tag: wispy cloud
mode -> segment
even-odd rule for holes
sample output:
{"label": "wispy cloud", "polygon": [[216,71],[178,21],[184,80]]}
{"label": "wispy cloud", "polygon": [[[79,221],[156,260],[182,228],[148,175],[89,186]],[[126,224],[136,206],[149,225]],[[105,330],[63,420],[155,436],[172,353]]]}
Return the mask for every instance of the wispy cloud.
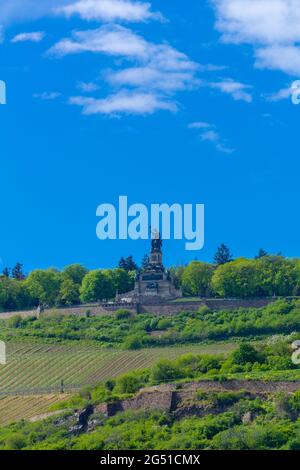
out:
{"label": "wispy cloud", "polygon": [[47,101],[51,101],[56,99],[60,97],[61,95],[61,93],[59,92],[44,92],[40,93],[35,93],[33,96],[34,98],[43,100]]}
{"label": "wispy cloud", "polygon": [[234,100],[239,101],[244,101],[250,104],[253,100],[253,98],[249,91],[252,87],[230,79],[226,79],[218,82],[207,83],[210,88],[216,89],[223,93],[230,95]]}
{"label": "wispy cloud", "polygon": [[215,125],[205,122],[199,121],[201,122],[194,122],[189,124],[187,128],[198,130],[199,138],[200,136],[201,141],[205,142],[209,142],[214,145],[216,149],[220,152],[228,154],[232,154],[235,150],[228,145],[226,140],[222,139],[222,138],[217,130]]}
{"label": "wispy cloud", "polygon": [[143,22],[152,19],[163,20],[161,13],[151,11],[151,5],[152,4],[138,1],[122,0],[80,0],[68,5],[56,8],[56,14],[62,14],[68,17],[74,15],[78,15],[85,20],[96,20],[108,22],[116,21],[137,22]]}
{"label": "wispy cloud", "polygon": [[109,72],[105,75],[107,80],[111,85],[118,86],[122,86],[135,87],[160,90],[167,92],[173,92],[179,90],[183,90],[196,85],[197,81],[194,76],[194,73],[190,71],[183,72],[179,71],[179,72],[167,70],[161,70],[153,65],[151,66],[130,68],[115,72]]}
{"label": "wispy cloud", "polygon": [[149,93],[121,91],[121,92],[114,94],[103,99],[98,99],[79,96],[70,98],[69,103],[75,105],[81,106],[85,115],[101,114],[114,116],[118,116],[121,114],[139,114],[143,115],[152,114],[157,111],[162,110],[166,110],[174,112],[177,111],[177,107],[175,103],[166,100],[165,97],[160,97],[154,94]]}
{"label": "wispy cloud", "polygon": [[[149,114],[156,110],[164,110],[175,111],[177,107],[176,100],[170,101],[176,92],[197,87],[201,83],[197,77],[198,65],[189,59],[186,55],[166,43],[156,44],[148,41],[143,37],[129,29],[119,25],[106,25],[93,30],[74,32],[71,38],[61,40],[47,52],[51,55],[61,57],[65,55],[86,52],[100,53],[111,56],[120,57],[134,63],[129,67],[107,70],[102,72],[102,78],[109,84],[113,91],[112,95],[106,99],[96,99],[92,102],[82,102],[82,97],[78,97],[78,102],[84,104],[83,109],[88,110],[92,109],[103,110],[112,109],[111,114],[115,113],[115,104],[118,113],[132,113],[147,114],[144,109],[148,106]],[[128,105],[130,99],[132,103]]]}
{"label": "wispy cloud", "polygon": [[38,31],[36,32],[32,32],[20,33],[13,37],[11,41],[12,43],[27,42],[39,42],[43,40],[46,34],[42,31]]}
{"label": "wispy cloud", "polygon": [[189,124],[188,127],[190,129],[208,129],[213,127],[212,125],[206,122],[205,122],[199,121],[201,122],[194,122]]}
{"label": "wispy cloud", "polygon": [[99,85],[93,82],[78,82],[77,84],[77,88],[83,92],[87,93],[91,93],[95,91],[99,90]]}
{"label": "wispy cloud", "polygon": [[35,20],[47,15],[54,13],[54,9],[60,6],[68,4],[72,0],[0,0],[0,23],[4,25],[5,27],[11,24],[16,23],[25,23],[26,21]]}
{"label": "wispy cloud", "polygon": [[291,96],[293,92],[292,86],[288,86],[290,87],[283,88],[273,93],[270,93],[262,95],[265,100],[269,102],[277,102],[291,98]]}
{"label": "wispy cloud", "polygon": [[254,47],[255,63],[257,67],[279,70],[291,75],[300,73],[300,50],[299,46],[300,38],[300,9],[298,0],[211,0],[216,12],[216,28],[221,32],[223,41],[228,43],[243,44],[249,44]]}
{"label": "wispy cloud", "polygon": [[164,21],[163,15],[159,12],[152,11],[150,2],[130,0],[0,0],[0,23],[6,27],[14,23],[23,23],[27,21],[35,20],[47,16],[55,16],[60,15],[68,18],[76,14],[84,20],[94,20],[104,22],[118,22],[122,21],[131,22],[143,22],[151,20],[155,20]]}
{"label": "wispy cloud", "polygon": [[228,69],[228,66],[211,64],[199,64],[199,71],[204,72],[213,72],[222,71]]}
{"label": "wispy cloud", "polygon": [[135,58],[146,58],[148,51],[148,44],[142,37],[135,34],[129,29],[116,25],[107,25],[97,29],[73,32],[72,38],[62,39],[47,51],[49,54],[60,57],[72,54],[76,54],[86,52],[102,53],[114,56],[121,56]]}

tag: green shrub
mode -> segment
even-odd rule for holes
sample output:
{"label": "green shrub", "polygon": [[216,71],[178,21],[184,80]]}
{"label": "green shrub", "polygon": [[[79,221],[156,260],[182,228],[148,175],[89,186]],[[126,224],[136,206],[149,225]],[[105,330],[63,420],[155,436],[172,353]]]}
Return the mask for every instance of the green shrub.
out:
{"label": "green shrub", "polygon": [[162,360],[152,368],[152,380],[156,383],[166,382],[174,380],[182,377],[182,373],[178,367],[174,364],[174,362],[166,360]]}
{"label": "green shrub", "polygon": [[157,330],[166,330],[172,326],[172,322],[171,320],[166,318],[163,318],[159,320],[156,327]]}
{"label": "green shrub", "polygon": [[290,313],[294,306],[293,303],[290,302],[284,299],[281,299],[271,303],[265,308],[265,312],[269,314],[286,314]]}
{"label": "green shrub", "polygon": [[6,448],[9,450],[20,450],[26,446],[26,439],[24,435],[20,434],[13,434],[7,438],[6,444]]}
{"label": "green shrub", "polygon": [[125,374],[119,377],[116,382],[115,391],[116,392],[123,394],[131,394],[135,393],[141,388],[143,384],[143,380],[141,376],[135,372],[131,373]]}
{"label": "green shrub", "polygon": [[252,345],[246,343],[242,343],[237,350],[232,353],[232,359],[233,363],[240,365],[244,365],[248,363],[262,363],[264,360],[262,354],[257,351]]}
{"label": "green shrub", "polygon": [[8,327],[11,328],[18,328],[23,325],[23,320],[21,316],[20,315],[16,315],[8,319]]}
{"label": "green shrub", "polygon": [[130,336],[124,341],[123,345],[123,349],[128,350],[136,350],[142,348],[142,342],[139,336]]}
{"label": "green shrub", "polygon": [[115,312],[115,316],[117,320],[126,319],[130,318],[132,315],[132,313],[128,310],[124,309],[120,309]]}

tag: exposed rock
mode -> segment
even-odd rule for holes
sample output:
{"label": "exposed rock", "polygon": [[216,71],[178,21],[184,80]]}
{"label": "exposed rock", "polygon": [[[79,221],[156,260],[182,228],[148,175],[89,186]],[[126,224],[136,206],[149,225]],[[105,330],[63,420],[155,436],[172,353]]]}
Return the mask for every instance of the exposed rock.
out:
{"label": "exposed rock", "polygon": [[246,424],[250,424],[254,419],[253,413],[250,411],[249,411],[245,413],[242,418],[242,423],[246,425]]}

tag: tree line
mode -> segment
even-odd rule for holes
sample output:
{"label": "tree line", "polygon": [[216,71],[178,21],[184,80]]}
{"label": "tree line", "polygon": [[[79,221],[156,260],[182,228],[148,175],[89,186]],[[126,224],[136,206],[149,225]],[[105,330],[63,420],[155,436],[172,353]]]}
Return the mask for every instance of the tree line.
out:
{"label": "tree line", "polygon": [[[144,257],[140,269],[132,257],[121,258],[118,267],[114,269],[99,269],[90,271],[80,264],[73,264],[60,271],[53,268],[43,270],[39,269],[33,271],[28,275],[24,274],[22,264],[18,263],[12,270],[5,268],[0,279],[0,311],[19,310],[41,306],[68,306],[83,303],[103,301],[114,299],[116,295],[132,291],[137,273],[145,269],[149,259]],[[184,296],[230,298],[253,298],[279,296],[300,296],[300,258],[288,259],[281,255],[271,255],[261,249],[254,259],[242,258],[234,259],[228,247],[221,245],[216,252],[213,264],[200,261],[193,261],[186,266],[171,267],[167,271],[175,287],[182,290]]]}
{"label": "tree line", "polygon": [[19,310],[41,306],[45,307],[60,306],[68,306],[75,305],[86,302],[93,302],[114,299],[117,293],[121,294],[132,290],[134,286],[134,280],[136,275],[135,271],[128,271],[122,268],[98,270],[93,270],[89,271],[83,266],[79,264],[73,264],[60,271],[53,268],[42,270],[40,269],[32,271],[27,277],[23,274],[18,277],[11,275],[5,270],[3,275],[0,278],[0,308],[2,311],[11,310]]}

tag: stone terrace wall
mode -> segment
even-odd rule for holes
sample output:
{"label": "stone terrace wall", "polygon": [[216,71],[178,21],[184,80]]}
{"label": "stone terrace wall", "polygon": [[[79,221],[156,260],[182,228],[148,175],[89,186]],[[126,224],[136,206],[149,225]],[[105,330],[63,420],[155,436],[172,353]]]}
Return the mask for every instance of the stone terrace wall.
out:
{"label": "stone terrace wall", "polygon": [[[151,304],[136,304],[132,303],[128,304],[121,303],[111,304],[102,304],[84,305],[65,308],[55,308],[44,311],[41,315],[70,315],[85,316],[88,310],[92,316],[106,315],[121,309],[125,309],[130,311],[134,314],[139,313],[148,313],[161,316],[172,316],[184,311],[192,312],[197,310],[201,307],[206,306],[214,310],[221,310],[253,307],[258,308],[264,307],[275,300],[274,298],[267,298],[265,299],[205,299],[197,301],[167,302],[159,304],[155,303]],[[6,319],[18,315],[24,318],[38,315],[36,310],[30,310],[28,311],[20,311],[0,313],[0,319]]]}
{"label": "stone terrace wall", "polygon": [[155,315],[170,316],[175,315],[181,312],[186,311],[191,312],[196,311],[200,308],[206,306],[213,310],[226,310],[241,308],[252,308],[250,307],[260,308],[265,306],[274,301],[274,299],[247,299],[243,300],[235,299],[204,299],[204,300],[185,302],[170,302],[159,305],[151,304],[153,305],[139,305],[139,313],[151,313]]}
{"label": "stone terrace wall", "polygon": [[6,312],[0,313],[0,319],[7,319],[11,318],[15,316],[21,316],[22,318],[26,318],[35,316],[37,317],[38,315],[36,310],[31,310],[29,311],[24,311]]}
{"label": "stone terrace wall", "polygon": [[240,380],[230,380],[221,382],[213,381],[202,381],[184,384],[179,387],[174,384],[165,385],[148,388],[143,390],[134,397],[130,399],[109,404],[105,403],[97,406],[94,411],[102,413],[108,416],[112,416],[121,411],[143,409],[143,410],[176,411],[181,405],[189,400],[195,400],[198,390],[209,392],[212,391],[245,391],[255,395],[262,395],[271,394],[279,392],[292,393],[300,390],[300,380],[296,381],[274,381],[266,382],[262,381]]}
{"label": "stone terrace wall", "polygon": [[[68,316],[71,315],[82,316],[86,316],[87,312],[90,312],[91,316],[103,316],[116,311],[122,308],[130,311],[134,314],[138,313],[136,304],[112,304],[104,304],[102,305],[97,304],[93,305],[85,305],[70,307],[62,308],[58,308],[48,309],[39,314],[43,316],[60,315]],[[27,311],[20,311],[8,312],[0,313],[0,319],[7,319],[17,315],[23,318],[27,318],[31,316],[38,316],[37,310],[31,310]]]}

